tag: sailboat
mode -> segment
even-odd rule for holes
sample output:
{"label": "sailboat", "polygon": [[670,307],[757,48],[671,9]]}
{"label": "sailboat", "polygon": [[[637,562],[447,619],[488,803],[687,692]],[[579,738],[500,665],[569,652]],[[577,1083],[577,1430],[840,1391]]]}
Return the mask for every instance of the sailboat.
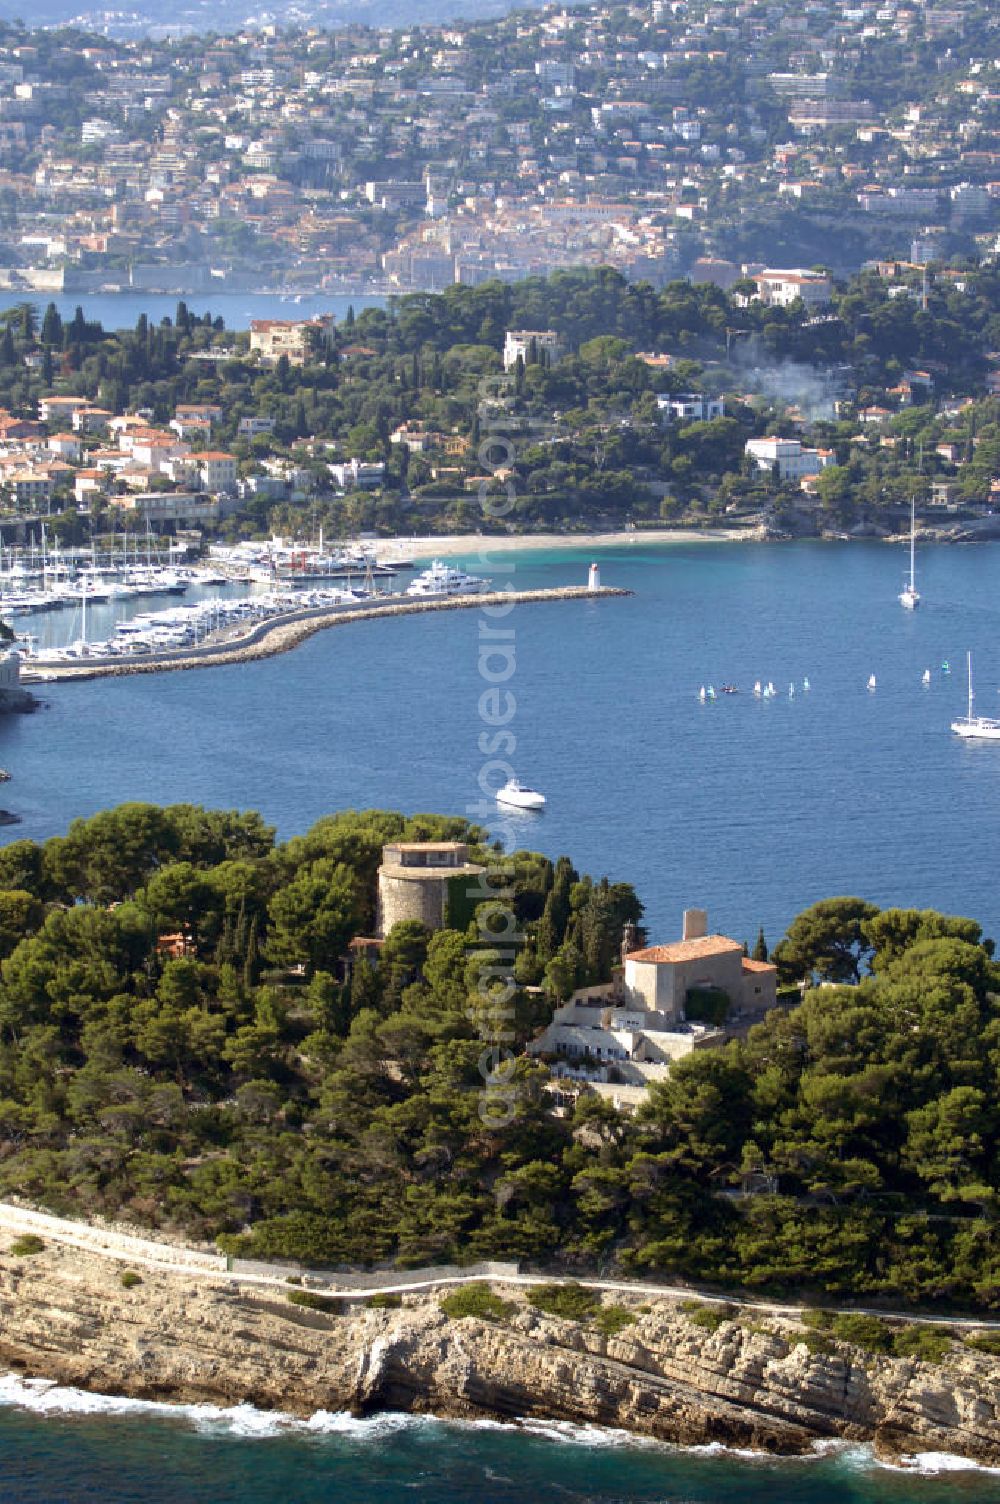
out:
{"label": "sailboat", "polygon": [[701,703],[705,703],[707,699],[707,694],[704,684],[700,688],[698,697]]}
{"label": "sailboat", "polygon": [[908,610],[915,610],[921,598],[915,587],[915,502],[911,497],[910,563],[909,572],[909,578],[898,598],[901,604]]}
{"label": "sailboat", "polygon": [[804,692],[809,692],[811,688],[811,685],[808,677],[804,677],[802,687]]}
{"label": "sailboat", "polygon": [[761,681],[757,680],[754,685],[753,692],[754,696],[758,698],[762,697],[762,688]]}
{"label": "sailboat", "polygon": [[877,686],[876,676],[873,672],[869,677],[867,683],[867,687],[869,691],[874,691]]}
{"label": "sailboat", "polygon": [[929,686],[931,682],[931,673],[929,668],[926,668],[923,672],[921,679],[921,683],[925,686]]}
{"label": "sailboat", "polygon": [[1000,741],[1000,719],[973,715],[974,697],[970,651],[967,656],[968,668],[968,700],[967,713],[965,717],[951,723],[951,730],[961,737],[968,739],[980,739]]}

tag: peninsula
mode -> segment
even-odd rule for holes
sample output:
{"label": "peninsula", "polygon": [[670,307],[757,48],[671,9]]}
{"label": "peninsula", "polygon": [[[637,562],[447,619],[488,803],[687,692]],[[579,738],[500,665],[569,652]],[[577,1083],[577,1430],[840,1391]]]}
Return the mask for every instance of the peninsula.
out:
{"label": "peninsula", "polygon": [[890,1455],[929,1447],[1000,1465],[996,1386],[1000,1313],[991,1211],[998,1189],[992,1097],[1000,969],[975,920],[839,897],[804,909],[772,952],[709,933],[704,910],[685,911],[683,939],[649,945],[634,889],[525,849],[506,857],[466,818],[345,811],[280,845],[257,813],[132,804],[74,821],[63,837],[0,847],[1,1194],[20,1201],[0,1206],[0,1356],[23,1372],[120,1393],[309,1409],[402,1407],[453,1415],[541,1415],[613,1425],[662,1438],[802,1451],[818,1438],[869,1439]]}
{"label": "peninsula", "polygon": [[[998,483],[995,346],[996,267],[988,261],[963,275],[962,293],[941,273],[915,307],[912,270],[868,272],[839,285],[826,275],[771,269],[725,288],[677,280],[659,289],[600,268],[404,299],[390,309],[368,307],[337,322],[332,315],[260,321],[234,332],[180,304],[175,318],[112,333],[79,313],[67,322],[52,304],[40,326],[27,303],[0,315],[9,359],[0,358],[0,537],[17,551],[0,577],[0,610],[6,610],[42,545],[107,557],[165,540],[197,554],[219,540],[358,538],[374,544],[408,536],[657,534],[657,530],[745,537],[890,535],[908,525],[912,497],[920,527],[963,537],[991,536]],[[60,576],[60,561],[46,562],[47,583]]]}

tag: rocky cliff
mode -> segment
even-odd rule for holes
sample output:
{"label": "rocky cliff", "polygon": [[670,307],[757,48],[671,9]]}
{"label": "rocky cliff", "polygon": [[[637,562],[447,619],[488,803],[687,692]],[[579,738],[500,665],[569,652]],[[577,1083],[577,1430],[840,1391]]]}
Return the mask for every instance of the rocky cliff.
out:
{"label": "rocky cliff", "polygon": [[617,1296],[630,1313],[617,1335],[603,1336],[596,1325],[543,1316],[531,1308],[523,1288],[502,1291],[514,1307],[502,1321],[447,1317],[436,1293],[406,1296],[399,1310],[351,1306],[341,1316],[291,1305],[286,1291],[188,1274],[143,1271],[133,1288],[123,1286],[123,1264],[69,1248],[48,1248],[26,1257],[0,1253],[0,1367],[96,1391],[151,1399],[253,1405],[307,1415],[319,1410],[414,1410],[455,1417],[538,1417],[615,1427],[681,1444],[721,1443],[783,1453],[802,1452],[820,1438],[874,1442],[883,1455],[896,1456],[923,1450],[945,1451],[1000,1465],[1000,1359],[971,1351],[955,1340],[939,1364],[872,1356],[840,1342],[824,1342],[829,1351],[809,1351],[810,1336],[796,1321],[753,1313],[722,1322],[714,1333],[699,1327],[674,1302]]}

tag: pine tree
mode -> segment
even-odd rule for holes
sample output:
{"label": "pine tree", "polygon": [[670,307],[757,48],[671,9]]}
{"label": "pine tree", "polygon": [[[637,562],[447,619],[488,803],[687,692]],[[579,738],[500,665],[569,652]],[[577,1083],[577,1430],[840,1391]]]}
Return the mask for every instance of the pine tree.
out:
{"label": "pine tree", "polygon": [[364,1010],[381,1011],[382,989],[378,975],[367,958],[363,956],[352,967],[350,990],[350,1014],[353,1019]]}

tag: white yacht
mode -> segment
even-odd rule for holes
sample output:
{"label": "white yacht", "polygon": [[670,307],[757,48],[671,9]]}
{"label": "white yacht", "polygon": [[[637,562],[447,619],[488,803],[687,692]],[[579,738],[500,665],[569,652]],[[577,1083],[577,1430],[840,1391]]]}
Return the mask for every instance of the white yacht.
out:
{"label": "white yacht", "polygon": [[408,586],[405,593],[409,597],[433,597],[475,594],[487,589],[490,583],[488,579],[471,575],[446,564],[440,560],[434,560],[429,568],[419,573]]}
{"label": "white yacht", "polygon": [[508,807],[525,810],[537,810],[543,808],[546,802],[544,795],[521,784],[517,778],[511,778],[506,785],[497,791],[496,798],[497,802]]}
{"label": "white yacht", "polygon": [[971,652],[968,653],[968,697],[967,716],[951,723],[951,730],[962,738],[1000,741],[1000,719],[992,718],[973,714],[974,694],[972,681]]}

